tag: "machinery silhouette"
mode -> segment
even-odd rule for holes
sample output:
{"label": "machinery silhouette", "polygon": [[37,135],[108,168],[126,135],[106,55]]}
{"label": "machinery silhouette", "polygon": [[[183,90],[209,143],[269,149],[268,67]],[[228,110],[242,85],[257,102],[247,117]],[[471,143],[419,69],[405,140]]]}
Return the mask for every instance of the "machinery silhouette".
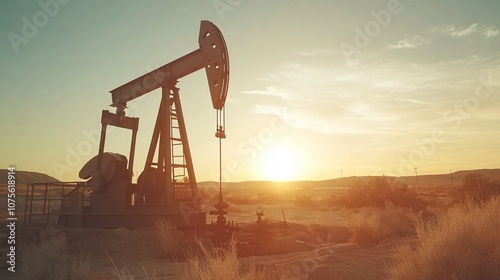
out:
{"label": "machinery silhouette", "polygon": [[[214,24],[208,21],[201,21],[198,43],[199,48],[179,58],[125,84],[111,91],[112,106],[116,108],[116,112],[102,111],[101,123],[102,125],[98,155],[89,160],[82,168],[78,174],[86,183],[68,183],[60,184],[62,195],[58,217],[58,224],[100,227],[152,227],[154,219],[159,217],[167,219],[179,227],[188,227],[206,225],[206,213],[202,211],[200,198],[189,145],[177,81],[183,77],[204,68],[206,73],[212,104],[217,113],[215,135],[219,140],[219,153],[221,148],[221,140],[226,137],[225,130],[225,103],[228,91],[229,75],[229,64],[227,47],[221,32]],[[144,168],[136,183],[132,183],[135,150],[139,119],[125,115],[127,102],[160,88],[162,96],[153,133]],[[109,152],[105,152],[106,132],[109,125],[132,131],[129,156]],[[223,200],[221,175],[219,201],[214,205],[216,209],[210,213],[217,216],[217,222],[212,224],[211,228],[225,232],[231,232],[240,228],[226,221],[224,216],[228,206]],[[53,212],[51,208],[51,197],[52,189],[60,185],[45,185],[45,196],[43,213],[48,215]],[[33,191],[37,184],[31,184],[31,197],[27,191],[27,206],[25,210],[30,222],[33,210]],[[69,192],[65,191],[65,187],[71,188]],[[47,202],[49,209],[45,210]]]}

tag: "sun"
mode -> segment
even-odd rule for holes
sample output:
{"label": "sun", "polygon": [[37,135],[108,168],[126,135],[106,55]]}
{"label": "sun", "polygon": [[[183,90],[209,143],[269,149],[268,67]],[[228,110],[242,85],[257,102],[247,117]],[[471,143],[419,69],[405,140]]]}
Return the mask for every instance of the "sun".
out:
{"label": "sun", "polygon": [[287,146],[277,146],[275,147],[270,147],[264,158],[264,162],[263,167],[267,178],[274,181],[285,181],[289,180],[296,179],[297,174],[299,165],[297,155],[294,150]]}

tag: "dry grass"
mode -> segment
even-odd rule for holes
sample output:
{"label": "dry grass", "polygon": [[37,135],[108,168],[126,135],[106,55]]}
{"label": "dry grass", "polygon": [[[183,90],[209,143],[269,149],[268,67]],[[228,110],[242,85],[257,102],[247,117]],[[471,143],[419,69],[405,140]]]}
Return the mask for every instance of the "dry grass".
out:
{"label": "dry grass", "polygon": [[397,236],[407,236],[415,233],[414,224],[415,216],[412,212],[396,207],[390,203],[386,203],[385,209],[363,207],[358,212],[352,212],[347,215],[348,227],[351,231],[351,242],[361,247],[372,247],[377,245],[384,239]]}
{"label": "dry grass", "polygon": [[89,261],[87,256],[77,252],[71,252],[71,249],[67,242],[67,237],[63,232],[57,231],[53,231],[48,228],[46,235],[38,244],[34,243],[27,246],[21,249],[20,266],[20,274],[23,279],[43,280],[48,279],[60,280],[75,279],[89,279],[87,273],[89,266]]}
{"label": "dry grass", "polygon": [[[75,246],[70,245],[65,233],[51,226],[38,230],[34,235],[36,240],[32,243],[21,249],[21,259],[20,271],[21,279],[38,280],[44,280],[48,279],[59,280],[77,280],[81,279],[90,280],[107,280],[111,279],[130,280],[137,279],[128,269],[125,265],[122,269],[118,269],[107,250],[105,250],[107,256],[114,268],[112,275],[107,273],[103,274],[95,273],[91,270],[90,263],[90,259],[88,254],[84,254]],[[143,267],[144,272],[143,279],[152,280],[157,279],[154,270],[150,276]]]}
{"label": "dry grass", "polygon": [[498,180],[492,181],[488,178],[476,173],[470,173],[464,177],[462,187],[458,189],[455,195],[455,202],[463,202],[467,199],[471,199],[475,204],[481,204],[487,201],[493,197],[500,194],[500,183]]}
{"label": "dry grass", "polygon": [[374,214],[374,208],[362,208],[358,213],[354,213],[348,216],[348,226],[352,233],[350,241],[357,245],[361,247],[372,247],[378,245],[382,238],[381,231],[381,224],[378,216]]}
{"label": "dry grass", "polygon": [[[105,250],[106,254],[108,258],[112,264],[114,269],[113,274],[114,272],[114,279],[118,278],[118,280],[135,280],[136,278],[130,271],[127,266],[123,267],[120,271],[115,263],[109,254],[107,250]],[[154,269],[150,277],[143,265],[143,270],[145,279],[148,280],[154,280],[158,279],[155,273]],[[105,276],[105,275],[101,277],[95,277],[92,279],[99,280],[109,279],[109,277]]]}
{"label": "dry grass", "polygon": [[500,279],[500,197],[499,196],[479,206],[472,198],[440,215],[435,223],[429,223],[421,222],[417,223],[417,230],[418,242],[414,244],[407,244],[397,248],[394,255],[395,263],[387,269],[390,279],[403,279],[407,280],[432,279]]}
{"label": "dry grass", "polygon": [[157,237],[158,243],[160,247],[166,256],[171,257],[176,257],[180,253],[181,253],[184,246],[184,241],[181,234],[170,221],[164,220],[166,219],[156,218],[154,224],[155,232]]}
{"label": "dry grass", "polygon": [[188,259],[186,266],[180,269],[179,279],[184,280],[252,280],[256,279],[263,280],[273,280],[288,279],[283,269],[259,268],[253,263],[245,265],[240,262],[237,257],[237,245],[235,241],[232,241],[224,247],[214,247],[208,248],[199,242],[202,252],[202,256],[193,256]]}
{"label": "dry grass", "polygon": [[[158,279],[154,270],[149,276],[145,269],[142,273],[136,271],[132,273],[126,265],[122,268],[118,267],[106,249],[106,253],[113,268],[111,275],[108,273],[100,274],[92,272],[88,256],[83,255],[69,244],[65,233],[49,226],[49,230],[39,232],[39,244],[34,243],[22,249],[20,273],[22,279],[52,279],[56,280],[79,279],[118,279],[122,280],[135,279]],[[254,263],[244,264],[238,260],[236,242],[232,242],[226,246],[220,247],[208,248],[198,241],[197,245],[202,252],[190,255],[184,264],[179,264],[180,275],[178,279],[185,279],[194,280],[201,279],[206,280],[215,279],[220,280],[229,279],[233,280],[242,279],[286,279],[284,270],[261,268]],[[171,254],[179,251],[183,244],[181,235],[171,224],[165,221],[157,221],[158,235],[162,248]]]}
{"label": "dry grass", "polygon": [[372,207],[377,208],[384,208],[387,202],[390,202],[394,205],[403,208],[410,208],[416,211],[421,211],[426,209],[427,203],[422,199],[413,191],[403,184],[395,182],[394,178],[382,177],[375,177],[368,182],[364,183],[359,183],[353,186],[343,195],[332,195],[329,202],[331,205],[335,205],[350,208]]}

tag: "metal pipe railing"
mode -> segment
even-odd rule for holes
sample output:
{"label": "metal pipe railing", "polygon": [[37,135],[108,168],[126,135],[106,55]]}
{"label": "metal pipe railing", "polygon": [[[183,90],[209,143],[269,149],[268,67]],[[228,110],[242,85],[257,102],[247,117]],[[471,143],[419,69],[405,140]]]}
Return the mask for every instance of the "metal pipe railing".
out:
{"label": "metal pipe railing", "polygon": [[[85,195],[90,192],[90,187],[84,182],[53,182],[49,183],[32,183],[27,185],[26,194],[26,199],[24,215],[24,223],[28,222],[29,225],[33,222],[32,217],[37,216],[46,216],[45,223],[49,224],[51,216],[62,214],[82,214],[85,201],[89,200]],[[55,204],[57,208],[57,203],[61,203],[57,214],[51,209]],[[41,191],[43,198],[35,198]],[[69,206],[65,207],[65,202],[69,202]],[[68,193],[64,192],[71,188]],[[43,204],[37,203],[43,201]],[[44,207],[40,210],[40,206]]]}

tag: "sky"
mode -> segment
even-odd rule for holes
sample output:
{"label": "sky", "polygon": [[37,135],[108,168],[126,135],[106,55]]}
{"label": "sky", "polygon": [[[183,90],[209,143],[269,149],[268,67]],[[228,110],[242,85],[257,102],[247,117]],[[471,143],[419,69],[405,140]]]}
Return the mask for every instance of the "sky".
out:
{"label": "sky", "polygon": [[[78,171],[98,150],[101,110],[112,110],[110,90],[197,49],[200,20],[210,20],[222,31],[228,48],[230,65],[229,93],[226,103],[226,137],[223,141],[223,177],[225,181],[270,180],[323,180],[342,176],[389,175],[435,174],[461,170],[499,167],[500,81],[500,2],[496,0],[412,0],[362,0],[270,1],[259,0],[109,1],[44,0],[24,1],[5,0],[0,2],[0,126],[1,130],[0,169],[15,165],[18,170],[43,172],[65,181],[79,180]],[[216,121],[204,69],[180,79],[178,83],[197,181],[217,180],[219,175],[218,140],[214,137]],[[140,117],[134,173],[136,178],[143,169],[160,100],[161,92],[157,90],[128,103],[127,116]],[[131,132],[111,128],[105,150],[128,155]]]}

